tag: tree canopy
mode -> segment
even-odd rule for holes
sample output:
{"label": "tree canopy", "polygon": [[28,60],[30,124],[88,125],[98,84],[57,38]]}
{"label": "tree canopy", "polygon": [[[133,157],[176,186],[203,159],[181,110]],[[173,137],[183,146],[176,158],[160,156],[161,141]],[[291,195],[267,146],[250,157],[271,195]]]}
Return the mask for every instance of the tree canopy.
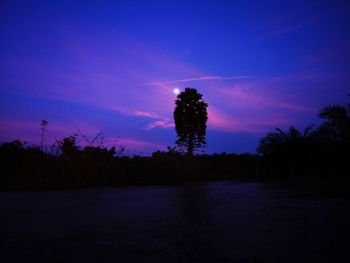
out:
{"label": "tree canopy", "polygon": [[206,143],[206,123],[208,118],[207,111],[208,104],[202,99],[203,95],[199,93],[196,89],[190,88],[186,88],[185,91],[181,92],[177,97],[175,102],[176,106],[174,112],[174,117],[175,127],[177,135],[177,139],[176,144],[180,147],[186,149],[188,155],[193,155],[194,150],[198,148],[204,147]]}

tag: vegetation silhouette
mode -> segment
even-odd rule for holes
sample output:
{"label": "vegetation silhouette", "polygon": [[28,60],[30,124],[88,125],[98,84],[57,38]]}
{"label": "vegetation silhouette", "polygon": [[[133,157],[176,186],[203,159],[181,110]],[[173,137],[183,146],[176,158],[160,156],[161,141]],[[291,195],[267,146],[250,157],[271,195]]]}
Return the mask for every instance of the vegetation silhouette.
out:
{"label": "vegetation silhouette", "polygon": [[175,127],[177,135],[177,139],[176,144],[181,148],[186,148],[188,156],[192,156],[195,149],[203,147],[206,143],[206,124],[208,117],[207,113],[207,109],[208,105],[203,99],[201,94],[195,89],[191,88],[186,88],[185,91],[181,92],[177,97],[175,102],[176,106],[174,112],[174,117]]}
{"label": "vegetation silhouette", "polygon": [[[319,117],[326,121],[321,125],[320,129],[320,133],[323,137],[323,139],[328,140],[335,142],[340,142],[348,144],[350,140],[350,103],[346,106],[340,105],[335,105],[326,107],[319,112]],[[350,94],[347,95],[350,97]]]}
{"label": "vegetation silhouette", "polygon": [[278,180],[292,180],[302,182],[319,182],[318,186],[323,188],[332,187],[342,188],[344,191],[350,180],[348,176],[349,170],[347,163],[350,158],[349,123],[350,125],[350,105],[346,106],[340,105],[334,105],[323,108],[318,115],[324,122],[317,127],[310,125],[302,132],[291,126],[287,132],[277,128],[275,132],[269,133],[260,140],[257,151],[262,158],[264,164],[263,169],[266,173]]}
{"label": "vegetation silhouette", "polygon": [[[350,106],[335,105],[323,108],[318,116],[325,121],[320,126],[310,125],[302,131],[292,127],[285,131],[281,129],[269,133],[261,139],[257,148],[257,154],[229,154],[225,153],[209,155],[203,154],[193,154],[189,146],[186,129],[178,129],[186,134],[178,139],[187,138],[184,144],[179,145],[187,147],[187,154],[182,154],[178,146],[172,147],[168,146],[167,151],[155,151],[151,157],[132,156],[123,156],[124,148],[117,145],[109,148],[103,146],[103,138],[100,133],[90,140],[80,130],[76,133],[56,141],[49,151],[44,151],[43,147],[33,146],[17,140],[0,144],[0,190],[4,191],[23,190],[46,190],[88,187],[163,184],[174,184],[192,181],[225,180],[257,180],[266,182],[283,183],[312,187],[321,193],[325,193],[335,196],[349,196],[349,185],[350,181],[348,163],[350,159],[349,125],[350,119]],[[199,144],[193,142],[193,150],[205,140],[206,103],[200,98],[203,115],[201,119],[200,134]]]}

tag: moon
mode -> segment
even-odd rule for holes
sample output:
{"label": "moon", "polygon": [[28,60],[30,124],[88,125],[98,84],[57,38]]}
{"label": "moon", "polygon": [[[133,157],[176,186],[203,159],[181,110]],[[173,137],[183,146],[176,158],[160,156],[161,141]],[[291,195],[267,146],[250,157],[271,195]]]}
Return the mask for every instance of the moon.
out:
{"label": "moon", "polygon": [[180,89],[178,88],[174,88],[173,91],[174,94],[178,95],[180,93]]}

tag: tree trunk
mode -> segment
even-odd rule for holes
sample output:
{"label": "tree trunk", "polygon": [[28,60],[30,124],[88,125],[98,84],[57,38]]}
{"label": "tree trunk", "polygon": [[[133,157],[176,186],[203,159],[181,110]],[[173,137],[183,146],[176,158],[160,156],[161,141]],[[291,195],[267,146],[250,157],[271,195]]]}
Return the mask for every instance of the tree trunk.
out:
{"label": "tree trunk", "polygon": [[190,136],[188,144],[187,154],[190,156],[194,155],[193,154],[193,143],[194,139],[193,136]]}

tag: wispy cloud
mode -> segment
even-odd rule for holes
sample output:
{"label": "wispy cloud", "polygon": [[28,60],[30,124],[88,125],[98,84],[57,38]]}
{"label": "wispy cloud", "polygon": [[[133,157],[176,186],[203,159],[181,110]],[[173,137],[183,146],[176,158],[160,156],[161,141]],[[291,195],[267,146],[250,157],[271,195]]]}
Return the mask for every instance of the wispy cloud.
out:
{"label": "wispy cloud", "polygon": [[[291,81],[291,77],[272,78],[268,79],[256,80],[244,83],[240,83],[229,86],[221,86],[215,90],[216,92],[221,94],[223,102],[222,103],[235,105],[237,107],[241,106],[251,112],[254,111],[260,111],[260,114],[272,109],[284,109],[308,113],[315,113],[316,111],[313,107],[307,106],[301,103],[299,103],[294,99],[289,98],[292,94]],[[283,86],[289,93],[287,97],[281,90]]]}
{"label": "wispy cloud", "polygon": [[158,127],[163,128],[170,128],[174,127],[174,123],[168,119],[160,116],[154,113],[149,112],[145,111],[134,110],[117,107],[113,107],[113,109],[118,111],[128,116],[141,117],[156,120],[151,122],[144,128],[143,127],[144,130],[149,131],[153,129]]}
{"label": "wispy cloud", "polygon": [[319,19],[313,16],[305,17],[300,17],[296,20],[295,17],[288,15],[289,16],[284,16],[278,15],[280,16],[270,17],[259,22],[256,26],[265,35],[260,38],[260,40],[271,37],[277,37],[285,35],[296,32],[302,30],[307,26],[315,22]]}
{"label": "wispy cloud", "polygon": [[175,126],[174,123],[168,120],[160,120],[156,121],[149,123],[145,129],[146,130],[151,130],[157,127],[164,128],[173,128]]}
{"label": "wispy cloud", "polygon": [[267,117],[269,118],[263,117],[259,117],[247,119],[243,118],[239,118],[232,116],[228,116],[225,114],[212,107],[208,109],[208,127],[211,129],[227,132],[240,133],[261,133],[266,132],[275,126],[278,127],[286,127],[290,125],[293,121],[292,120],[282,116],[279,117],[275,116]]}
{"label": "wispy cloud", "polygon": [[158,115],[152,112],[137,110],[128,109],[119,107],[112,107],[112,109],[120,112],[124,114],[129,116],[142,117],[153,119],[160,119],[162,118]]}
{"label": "wispy cloud", "polygon": [[272,36],[278,36],[290,33],[295,32],[304,27],[304,24],[298,24],[296,25],[287,26],[280,28],[276,29],[269,34]]}
{"label": "wispy cloud", "polygon": [[252,78],[252,76],[248,75],[243,75],[239,76],[224,77],[220,76],[202,76],[193,78],[189,78],[173,80],[158,82],[152,82],[141,85],[143,86],[153,86],[164,85],[173,84],[190,82],[197,81],[216,80],[232,80],[245,79]]}

